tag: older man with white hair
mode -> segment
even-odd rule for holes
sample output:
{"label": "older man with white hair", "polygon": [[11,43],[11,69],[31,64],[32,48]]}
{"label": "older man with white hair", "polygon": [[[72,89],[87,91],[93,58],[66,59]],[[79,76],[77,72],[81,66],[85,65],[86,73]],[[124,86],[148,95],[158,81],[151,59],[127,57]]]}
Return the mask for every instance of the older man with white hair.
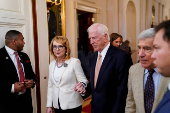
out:
{"label": "older man with white hair", "polygon": [[88,28],[88,32],[90,41],[95,51],[90,60],[89,67],[90,65],[90,77],[91,81],[90,86],[90,90],[87,90],[86,94],[90,93],[91,95],[92,93],[92,100],[91,105],[92,105],[91,109],[91,113],[124,113],[125,106],[127,93],[127,92],[128,70],[131,65],[131,59],[129,54],[122,50],[116,47],[109,43],[109,39],[110,41],[108,30],[106,26],[102,24],[96,23],[95,23]]}
{"label": "older man with white hair", "polygon": [[154,38],[156,34],[153,28],[150,28],[140,33],[138,37],[138,54],[140,62],[132,66],[131,67],[129,71],[128,88],[128,93],[126,103],[125,113],[152,113],[156,110],[155,109],[163,97],[167,89],[167,87],[169,80],[159,74],[156,67],[153,62],[153,60],[155,59],[151,58],[151,56],[153,52],[153,44]]}

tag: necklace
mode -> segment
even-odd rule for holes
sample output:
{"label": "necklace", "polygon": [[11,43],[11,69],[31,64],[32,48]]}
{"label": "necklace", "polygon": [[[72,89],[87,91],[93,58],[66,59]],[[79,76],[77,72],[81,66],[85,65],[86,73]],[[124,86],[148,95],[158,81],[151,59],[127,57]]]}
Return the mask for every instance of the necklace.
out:
{"label": "necklace", "polygon": [[64,61],[62,64],[62,65],[59,66],[57,65],[58,68],[60,68],[64,65]]}

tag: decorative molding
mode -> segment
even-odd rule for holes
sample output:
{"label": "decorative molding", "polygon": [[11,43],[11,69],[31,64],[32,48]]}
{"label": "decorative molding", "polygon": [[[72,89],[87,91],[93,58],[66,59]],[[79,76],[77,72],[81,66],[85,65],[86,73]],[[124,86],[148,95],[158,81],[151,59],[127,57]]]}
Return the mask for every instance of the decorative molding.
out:
{"label": "decorative molding", "polygon": [[88,0],[80,0],[86,2],[93,4],[94,4],[96,3]]}
{"label": "decorative molding", "polygon": [[156,2],[160,5],[161,5],[166,8],[169,9],[170,9],[170,7],[167,7],[167,3],[166,5],[164,4],[159,0],[153,0]]}
{"label": "decorative molding", "polygon": [[[0,10],[5,11],[13,12],[17,12],[21,13],[21,8],[22,10],[21,6],[25,4],[24,3],[23,0],[14,0],[16,1],[12,0],[13,1],[9,0],[7,0],[3,1],[3,2],[0,6],[1,7]],[[15,2],[15,6],[14,4]],[[11,2],[12,2],[12,3],[11,4]]]}
{"label": "decorative molding", "polygon": [[16,28],[20,28],[26,24],[17,23],[13,23],[5,22],[0,22],[0,27],[7,27]]}
{"label": "decorative molding", "polygon": [[62,0],[61,5],[61,16],[62,22],[61,20],[62,26],[62,36],[66,36],[66,22],[65,9],[65,0]]}
{"label": "decorative molding", "polygon": [[101,10],[100,8],[94,7],[80,3],[76,2],[74,2],[74,8],[77,9],[85,11],[99,14]]}
{"label": "decorative molding", "polygon": [[13,12],[17,12],[21,13],[21,10],[17,11],[7,9],[1,8],[0,9],[0,10],[5,11]]}
{"label": "decorative molding", "polygon": [[154,0],[155,2],[160,3],[162,2],[159,0]]}
{"label": "decorative molding", "polygon": [[37,112],[35,113],[41,113],[41,99],[40,84],[40,75],[39,77],[40,73],[40,68],[39,64],[40,62],[39,57],[40,59],[39,54],[39,48],[40,46],[38,42],[39,42],[38,32],[37,21],[37,16],[38,18],[37,13],[37,0],[31,0],[32,10],[33,27],[33,33],[34,49],[34,56],[35,62],[34,60],[35,68],[35,73],[36,81],[36,85],[34,89],[36,88],[36,98],[35,96],[36,102],[36,104],[37,108],[36,106]]}

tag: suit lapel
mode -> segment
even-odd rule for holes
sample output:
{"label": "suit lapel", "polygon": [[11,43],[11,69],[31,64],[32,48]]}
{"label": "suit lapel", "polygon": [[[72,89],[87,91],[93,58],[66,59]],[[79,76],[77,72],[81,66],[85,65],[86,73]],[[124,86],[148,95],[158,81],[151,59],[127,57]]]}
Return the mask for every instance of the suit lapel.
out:
{"label": "suit lapel", "polygon": [[4,59],[6,62],[7,63],[11,66],[15,68],[15,66],[12,60],[6,50],[4,46],[3,51],[3,53],[1,54],[4,54],[3,57],[4,55]]}
{"label": "suit lapel", "polygon": [[16,68],[12,60],[6,50],[4,46],[2,54],[4,57],[3,57],[5,62],[8,66],[8,70],[9,68],[11,72],[16,72],[12,75],[17,75],[16,77],[18,78],[18,82],[19,80],[17,72]]}
{"label": "suit lapel", "polygon": [[144,113],[145,111],[144,107],[145,109],[144,104],[144,81],[143,83],[144,79],[144,69],[141,65],[141,63],[138,69],[136,69],[137,71],[135,76],[139,76],[134,78],[136,78],[136,83],[134,83],[139,85],[135,85],[135,90],[137,94],[136,97],[138,100],[139,101],[135,101],[139,103],[137,104],[141,106],[141,109]]}
{"label": "suit lapel", "polygon": [[162,106],[164,106],[169,100],[170,102],[170,91],[168,91],[167,94],[166,93],[162,100],[159,104],[157,108],[158,111]]}
{"label": "suit lapel", "polygon": [[159,85],[158,90],[156,94],[156,95],[153,106],[152,111],[152,112],[155,111],[155,110],[159,103],[160,102],[167,91],[168,90],[167,87],[170,80],[170,78],[166,78],[163,76],[161,76],[161,80]]}
{"label": "suit lapel", "polygon": [[55,61],[52,67],[52,76],[51,77],[54,82],[55,85],[58,86],[54,78],[54,72],[56,65],[56,61]]}
{"label": "suit lapel", "polygon": [[93,89],[94,89],[94,84],[95,72],[95,68],[97,60],[98,54],[98,52],[94,53],[94,58],[91,59],[92,64],[91,68],[92,66],[91,74],[91,78],[90,76],[91,80],[91,84]]}
{"label": "suit lapel", "polygon": [[64,69],[59,83],[60,84],[62,77],[64,74],[66,70],[69,66],[70,61],[71,63],[71,57],[70,59],[65,61],[65,62],[67,65],[68,66],[64,67]]}
{"label": "suit lapel", "polygon": [[104,72],[106,68],[109,63],[109,62],[112,58],[112,57],[111,53],[112,55],[114,50],[113,51],[112,46],[110,46],[107,52],[102,64],[100,69],[97,81],[96,86],[96,90],[97,88],[97,87],[100,82]]}
{"label": "suit lapel", "polygon": [[[57,83],[54,78],[54,70],[57,64],[56,65],[56,61],[53,66],[52,71],[53,72],[52,75],[52,79],[54,80],[54,84],[57,86],[58,86]],[[62,77],[64,74],[64,73],[68,67],[71,60],[71,59],[68,60],[64,62],[68,65],[65,67],[64,66],[63,72],[61,77],[62,79]],[[60,80],[59,85],[61,81],[61,80],[60,78]]]}

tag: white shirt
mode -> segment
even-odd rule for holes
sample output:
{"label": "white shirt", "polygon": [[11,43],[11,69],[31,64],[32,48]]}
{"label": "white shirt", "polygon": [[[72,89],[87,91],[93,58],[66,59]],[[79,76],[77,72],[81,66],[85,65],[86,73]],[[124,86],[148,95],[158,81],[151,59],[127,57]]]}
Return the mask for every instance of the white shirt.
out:
{"label": "white shirt", "polygon": [[64,70],[64,65],[59,68],[58,69],[57,65],[56,63],[55,68],[53,74],[54,72],[53,76],[54,74],[54,78],[57,84],[59,85],[59,83],[63,74]]}
{"label": "white shirt", "polygon": [[[6,46],[5,47],[5,48],[7,52],[14,64],[17,71],[18,77],[20,81],[20,77],[19,74],[17,61],[15,56],[14,52],[17,52],[12,49]],[[11,93],[14,93],[14,84],[12,84]],[[21,63],[23,70],[24,70],[23,64]],[[19,94],[22,94],[20,91]],[[18,54],[19,60],[20,58]],[[24,90],[23,94],[25,92]],[[24,74],[25,76],[25,73]]]}
{"label": "white shirt", "polygon": [[170,92],[170,82],[168,85],[168,89]]}
{"label": "white shirt", "polygon": [[[110,43],[102,50],[101,54],[99,51],[98,53],[98,57],[99,57],[99,55],[100,53],[102,57],[101,58],[101,66],[102,64],[104,59],[108,49],[110,47]],[[98,62],[98,58],[97,57],[97,59]],[[97,62],[96,63],[97,65]]]}
{"label": "white shirt", "polygon": [[[160,75],[157,71],[157,68],[154,68],[155,71],[152,76],[153,77],[154,85],[154,96],[155,94],[154,99],[156,96],[156,94],[160,83],[161,77],[161,73]],[[149,74],[148,70],[146,69],[145,68],[144,77],[144,88],[145,90],[145,86],[147,79],[147,78]]]}

